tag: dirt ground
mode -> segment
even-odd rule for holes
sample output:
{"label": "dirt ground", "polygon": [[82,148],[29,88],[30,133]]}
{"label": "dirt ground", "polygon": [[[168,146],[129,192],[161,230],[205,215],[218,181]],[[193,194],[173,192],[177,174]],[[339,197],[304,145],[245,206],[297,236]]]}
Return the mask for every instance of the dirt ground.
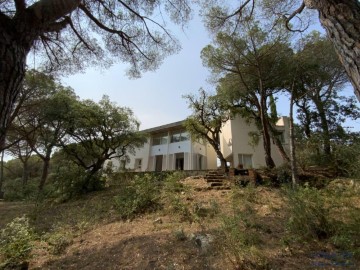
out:
{"label": "dirt ground", "polygon": [[[181,182],[190,189],[181,195],[183,200],[190,208],[196,205],[209,206],[213,201],[220,207],[220,215],[191,221],[187,220],[182,220],[165,209],[141,216],[133,220],[122,221],[118,220],[105,220],[97,225],[85,229],[75,237],[71,241],[60,255],[54,255],[49,252],[49,245],[44,241],[37,241],[28,269],[140,269],[162,269],[166,270],[195,269],[301,269],[360,269],[358,262],[347,253],[339,253],[331,246],[321,244],[317,242],[288,247],[282,241],[285,232],[284,225],[286,218],[286,213],[283,209],[285,203],[280,190],[263,187],[258,187],[243,195],[251,202],[258,224],[262,224],[260,228],[255,228],[259,238],[259,252],[265,263],[256,266],[246,262],[240,267],[233,264],[231,258],[218,243],[217,236],[217,231],[222,221],[222,216],[231,214],[233,210],[232,197],[234,193],[230,190],[208,190],[204,179],[187,178]],[[20,213],[31,211],[31,206],[23,203],[14,203],[0,202],[0,227]]]}

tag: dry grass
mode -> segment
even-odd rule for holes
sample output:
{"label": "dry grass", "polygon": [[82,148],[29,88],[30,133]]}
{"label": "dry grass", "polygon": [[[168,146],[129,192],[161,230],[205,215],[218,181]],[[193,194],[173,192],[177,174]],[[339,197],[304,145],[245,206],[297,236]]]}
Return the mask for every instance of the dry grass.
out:
{"label": "dry grass", "polygon": [[[155,212],[139,216],[133,220],[123,221],[117,218],[112,199],[117,192],[114,188],[92,194],[75,201],[63,204],[45,205],[37,207],[23,203],[0,202],[0,226],[2,227],[14,217],[26,214],[33,218],[33,224],[41,237],[37,241],[30,264],[30,269],[200,269],[330,269],[332,267],[358,269],[359,261],[346,251],[340,251],[328,242],[315,241],[305,244],[284,242],[286,234],[286,223],[288,219],[287,202],[281,190],[265,187],[233,188],[229,191],[205,190],[206,184],[204,179],[187,178],[181,181],[185,188],[184,191],[170,194],[163,194],[163,208]],[[238,218],[238,231],[241,237],[246,236],[243,244],[247,249],[247,253],[241,254],[237,262],[235,250],[225,245],[221,236],[224,230],[224,220]],[[60,255],[54,255],[45,236],[65,231],[70,233],[71,238]],[[352,193],[344,201],[349,205],[359,203],[359,198]],[[181,210],[174,211],[174,203]],[[350,260],[345,265],[343,261],[345,257]],[[349,189],[345,187],[343,191],[348,195]],[[184,217],[184,210],[188,216]]]}

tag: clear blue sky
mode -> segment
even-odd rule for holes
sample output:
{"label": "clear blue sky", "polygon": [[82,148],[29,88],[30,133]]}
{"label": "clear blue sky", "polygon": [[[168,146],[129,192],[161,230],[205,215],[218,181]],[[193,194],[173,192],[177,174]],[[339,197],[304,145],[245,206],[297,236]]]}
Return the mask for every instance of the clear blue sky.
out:
{"label": "clear blue sky", "polygon": [[[206,68],[202,66],[200,55],[202,48],[211,43],[210,37],[205,29],[201,20],[195,13],[194,18],[189,24],[188,28],[183,31],[177,28],[172,31],[180,41],[183,49],[177,54],[166,58],[160,68],[154,72],[150,72],[144,73],[140,79],[129,79],[125,73],[127,66],[126,64],[117,64],[106,70],[92,69],[88,69],[85,73],[76,74],[62,79],[63,84],[72,87],[80,98],[85,99],[100,100],[103,95],[108,95],[110,99],[119,105],[131,108],[141,123],[140,129],[145,129],[185,119],[191,112],[188,108],[186,101],[181,97],[183,95],[197,92],[200,87],[210,91],[214,91],[214,86],[208,84],[207,80],[210,74]],[[288,115],[289,108],[289,103],[287,97],[281,97],[277,105],[279,115]],[[360,130],[360,119],[357,121],[352,121],[347,125],[356,127],[352,130]],[[349,87],[349,94],[354,93]]]}

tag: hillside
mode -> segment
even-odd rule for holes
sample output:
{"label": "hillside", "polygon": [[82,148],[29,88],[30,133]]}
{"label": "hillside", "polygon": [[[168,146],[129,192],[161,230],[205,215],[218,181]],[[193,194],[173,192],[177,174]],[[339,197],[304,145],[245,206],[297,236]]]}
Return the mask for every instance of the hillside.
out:
{"label": "hillside", "polygon": [[[240,188],[232,184],[230,190],[211,190],[203,178],[186,178],[177,183],[177,178],[166,182],[157,195],[155,202],[146,212],[141,211],[127,217],[120,218],[122,212],[114,199],[123,190],[124,186],[112,187],[66,203],[45,203],[34,205],[26,203],[0,202],[0,223],[1,229],[15,217],[27,214],[36,237],[28,269],[272,269],[360,269],[359,241],[353,238],[360,235],[359,220],[349,220],[350,213],[359,213],[360,205],[360,189],[357,181],[345,180],[333,180],[324,190],[302,189],[292,196],[289,190],[282,188],[273,188],[264,186]],[[328,228],[322,228],[323,224],[315,224],[318,217],[308,211],[315,202],[317,208],[324,206],[326,210]],[[301,202],[318,196],[314,192],[321,194],[322,202],[314,200],[299,212],[294,208],[289,207],[290,204],[302,206],[300,202],[295,200],[300,193]],[[309,224],[313,222],[313,227],[322,232],[316,231],[312,234]],[[347,242],[347,246],[338,239],[353,239]],[[297,220],[303,228],[296,231]],[[342,231],[347,227],[347,233]]]}

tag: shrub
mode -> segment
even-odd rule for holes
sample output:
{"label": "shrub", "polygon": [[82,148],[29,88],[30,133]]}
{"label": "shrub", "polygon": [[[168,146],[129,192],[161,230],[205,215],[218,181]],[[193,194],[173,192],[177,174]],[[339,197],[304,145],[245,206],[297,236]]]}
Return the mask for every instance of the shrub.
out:
{"label": "shrub", "polygon": [[333,145],[333,154],[332,152],[333,160],[332,165],[339,175],[347,177],[360,178],[360,142],[356,142],[349,145],[345,144],[339,145]]}
{"label": "shrub", "polygon": [[159,189],[159,184],[156,180],[152,174],[146,174],[142,176],[135,176],[134,180],[129,182],[123,187],[118,195],[114,197],[115,206],[119,214],[122,219],[134,218],[138,214],[139,214],[156,209],[159,205],[160,194]]}
{"label": "shrub", "polygon": [[332,220],[330,218],[329,211],[325,206],[325,200],[320,191],[315,188],[305,187],[300,187],[294,190],[288,189],[286,193],[289,204],[289,211],[290,217],[286,227],[291,234],[292,237],[307,241],[307,240],[316,239],[320,240],[328,238],[332,236],[334,232],[334,228]]}
{"label": "shrub", "polygon": [[1,231],[0,236],[0,251],[5,260],[3,267],[8,268],[16,267],[19,265],[26,263],[30,256],[32,248],[32,242],[34,235],[29,225],[29,220],[25,216],[16,218],[11,222]]}
{"label": "shrub", "polygon": [[78,195],[86,192],[100,190],[104,188],[105,184],[105,180],[101,176],[101,172],[91,176],[83,168],[78,166],[70,161],[63,161],[61,165],[54,169],[54,171],[51,175],[49,180],[53,185],[53,192],[52,196],[63,202],[68,200]]}
{"label": "shrub", "polygon": [[337,221],[336,224],[337,226],[336,231],[331,239],[332,243],[338,248],[344,251],[350,252],[359,259],[360,257],[360,209],[355,207],[348,210],[348,215],[347,219],[341,222]]}
{"label": "shrub", "polygon": [[32,179],[25,185],[23,183],[21,178],[17,178],[15,179],[11,179],[5,182],[4,185],[4,199],[8,201],[30,200],[37,196],[38,190],[38,178]]}
{"label": "shrub", "polygon": [[53,233],[50,233],[44,236],[45,241],[49,244],[51,254],[58,255],[63,254],[66,249],[72,242],[74,237],[71,232],[70,230],[60,230]]}
{"label": "shrub", "polygon": [[178,229],[174,231],[173,230],[173,234],[176,240],[179,241],[183,241],[187,240],[187,236],[184,231],[183,228],[180,228]]}
{"label": "shrub", "polygon": [[222,225],[218,233],[218,243],[221,250],[234,266],[235,269],[266,269],[266,264],[257,247],[256,247],[260,242],[257,232],[251,230],[246,217],[243,213],[239,212],[234,215],[229,217],[224,217]]}

